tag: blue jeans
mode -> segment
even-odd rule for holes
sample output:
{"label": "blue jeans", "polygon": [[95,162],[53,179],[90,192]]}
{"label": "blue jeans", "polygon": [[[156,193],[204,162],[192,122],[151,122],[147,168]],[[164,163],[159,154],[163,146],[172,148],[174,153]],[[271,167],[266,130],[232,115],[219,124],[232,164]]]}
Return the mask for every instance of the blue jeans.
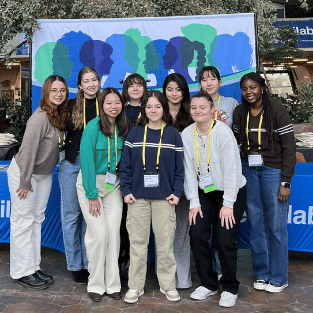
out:
{"label": "blue jeans", "polygon": [[253,266],[254,274],[256,279],[268,281],[275,286],[281,286],[288,283],[288,243],[287,220],[289,201],[279,201],[278,197],[281,180],[281,170],[264,166],[255,167],[249,166],[247,161],[242,161],[243,174],[247,180],[247,214],[250,231],[250,242]]}
{"label": "blue jeans", "polygon": [[66,160],[63,160],[60,165],[58,178],[61,192],[61,218],[65,251],[68,270],[71,271],[78,271],[82,269],[88,269],[88,263],[84,241],[86,229],[86,224],[78,201],[76,185],[77,178],[80,168],[80,161],[78,156],[74,164]]}

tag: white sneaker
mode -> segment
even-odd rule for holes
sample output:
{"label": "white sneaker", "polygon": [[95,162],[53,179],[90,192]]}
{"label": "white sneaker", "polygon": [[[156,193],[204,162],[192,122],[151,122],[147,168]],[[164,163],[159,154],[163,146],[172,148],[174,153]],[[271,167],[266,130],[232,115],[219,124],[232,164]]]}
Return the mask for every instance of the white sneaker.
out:
{"label": "white sneaker", "polygon": [[164,290],[164,289],[160,287],[160,292],[166,295],[167,300],[168,300],[173,302],[178,301],[180,300],[180,296],[177,290],[175,289],[170,291]]}
{"label": "white sneaker", "polygon": [[124,298],[124,301],[127,303],[135,303],[139,300],[137,299],[144,294],[144,289],[142,288],[143,289],[135,290],[129,289],[126,294]]}
{"label": "white sneaker", "polygon": [[278,293],[280,292],[288,286],[288,284],[287,284],[280,286],[275,286],[269,283],[265,288],[265,291],[274,293]]}
{"label": "white sneaker", "polygon": [[190,298],[194,299],[195,300],[203,300],[207,298],[209,296],[214,295],[218,293],[218,290],[214,291],[212,291],[203,286],[199,286],[199,287],[195,289],[195,291],[191,293]]}
{"label": "white sneaker", "polygon": [[256,280],[253,285],[254,289],[259,290],[265,290],[266,287],[269,283],[267,281],[263,280]]}
{"label": "white sneaker", "polygon": [[229,292],[225,291],[223,291],[221,295],[220,302],[219,300],[219,305],[222,307],[226,307],[226,308],[234,306],[236,303],[236,299],[237,301],[238,294],[235,294],[235,295]]}

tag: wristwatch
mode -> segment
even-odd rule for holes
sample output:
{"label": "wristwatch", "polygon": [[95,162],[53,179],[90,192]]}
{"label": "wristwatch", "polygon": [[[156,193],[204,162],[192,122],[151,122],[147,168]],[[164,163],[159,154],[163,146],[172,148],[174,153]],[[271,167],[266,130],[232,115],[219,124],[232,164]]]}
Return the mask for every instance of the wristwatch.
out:
{"label": "wristwatch", "polygon": [[286,188],[290,188],[291,186],[291,184],[287,182],[281,182],[281,185]]}

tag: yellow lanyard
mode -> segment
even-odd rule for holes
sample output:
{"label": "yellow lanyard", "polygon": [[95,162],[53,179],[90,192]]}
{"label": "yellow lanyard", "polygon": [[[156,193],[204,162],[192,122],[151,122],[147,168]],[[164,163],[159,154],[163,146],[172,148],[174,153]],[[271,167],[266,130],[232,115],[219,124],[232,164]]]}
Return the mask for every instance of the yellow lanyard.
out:
{"label": "yellow lanyard", "polygon": [[[63,135],[64,135],[63,138],[63,142],[60,135],[56,127],[55,128],[55,129],[58,135],[59,139],[59,150],[63,145],[64,147],[65,137],[66,139],[65,135],[65,131]],[[62,145],[61,143],[62,141]]]}
{"label": "yellow lanyard", "polygon": [[218,101],[218,103],[217,110],[216,110],[214,119],[217,119],[218,112],[221,98],[219,94]]}
{"label": "yellow lanyard", "polygon": [[[200,171],[199,154],[197,144],[197,124],[195,124],[194,134],[195,150],[196,154],[196,158],[198,173],[200,176]],[[210,154],[210,135],[214,124],[214,120],[213,120],[210,127],[208,135],[207,150],[207,158],[208,170],[209,172]]]}
{"label": "yellow lanyard", "polygon": [[[261,113],[261,114],[258,130],[258,146],[259,144],[258,148],[260,151],[261,147],[261,129],[263,118],[263,113]],[[249,140],[248,136],[249,132],[249,115],[250,115],[248,111],[247,118],[246,132],[247,138],[247,142],[248,150],[250,150],[249,144]]]}
{"label": "yellow lanyard", "polygon": [[[156,171],[158,174],[159,170],[159,160],[161,148],[162,138],[165,124],[166,123],[162,122],[161,132],[160,137],[160,139],[158,147],[157,157],[156,164]],[[148,126],[146,123],[145,128],[144,137],[142,153],[143,167],[144,173],[146,173],[146,164],[145,147],[146,143],[147,131]]]}
{"label": "yellow lanyard", "polygon": [[[83,107],[84,115],[84,129],[86,126],[86,109],[85,111],[86,105],[86,101],[84,97],[84,109]],[[98,100],[96,97],[96,104],[97,116],[99,116],[99,109],[98,104]]]}
{"label": "yellow lanyard", "polygon": [[[117,152],[117,136],[116,125],[114,129],[115,137],[115,147],[116,163],[115,172],[117,172],[117,163],[118,165],[117,160],[118,159]],[[108,141],[108,171],[110,171],[110,162],[111,158],[110,151],[110,139],[111,138],[107,137]]]}

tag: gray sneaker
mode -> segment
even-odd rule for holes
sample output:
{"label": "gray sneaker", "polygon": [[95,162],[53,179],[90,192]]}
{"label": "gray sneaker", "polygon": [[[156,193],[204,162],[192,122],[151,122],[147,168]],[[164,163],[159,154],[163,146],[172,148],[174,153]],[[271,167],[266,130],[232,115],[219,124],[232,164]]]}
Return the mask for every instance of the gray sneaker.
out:
{"label": "gray sneaker", "polygon": [[178,301],[180,300],[180,296],[177,290],[176,289],[168,291],[163,289],[163,288],[160,287],[160,292],[166,295],[167,300],[171,301],[173,302]]}
{"label": "gray sneaker", "polygon": [[143,288],[138,290],[129,289],[126,294],[124,298],[124,301],[127,303],[136,303],[138,301],[139,297],[143,295],[144,294],[144,290]]}

